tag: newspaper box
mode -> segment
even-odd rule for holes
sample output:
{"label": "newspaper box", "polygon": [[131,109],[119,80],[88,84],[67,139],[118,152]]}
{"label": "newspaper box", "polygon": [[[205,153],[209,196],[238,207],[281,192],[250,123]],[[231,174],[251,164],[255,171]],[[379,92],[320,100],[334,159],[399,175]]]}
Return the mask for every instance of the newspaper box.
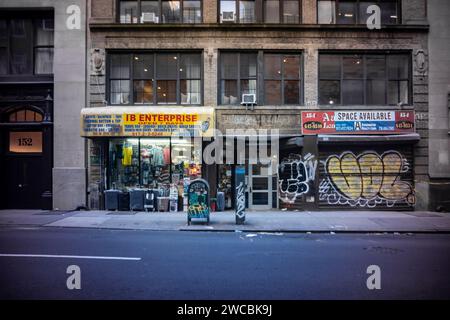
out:
{"label": "newspaper box", "polygon": [[209,194],[209,185],[207,181],[203,179],[196,179],[189,184],[188,191],[188,201],[187,222],[190,226],[192,219],[201,219],[208,224],[210,219]]}

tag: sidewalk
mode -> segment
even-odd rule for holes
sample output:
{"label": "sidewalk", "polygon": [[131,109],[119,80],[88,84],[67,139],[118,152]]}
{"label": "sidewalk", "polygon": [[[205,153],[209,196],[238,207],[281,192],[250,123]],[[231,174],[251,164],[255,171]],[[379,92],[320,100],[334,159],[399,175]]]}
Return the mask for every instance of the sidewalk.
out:
{"label": "sidewalk", "polygon": [[68,212],[56,211],[28,210],[0,210],[0,226],[45,227],[64,227],[114,229],[149,230],[214,231],[292,232],[412,232],[450,232],[450,213],[443,213],[419,211],[408,212],[368,211],[300,211],[296,212],[280,211],[247,211],[246,216],[246,223],[242,225],[235,225],[235,216],[233,211],[221,212],[212,212],[209,226],[195,221],[191,226],[187,226],[186,213],[132,212],[86,211],[72,211]]}

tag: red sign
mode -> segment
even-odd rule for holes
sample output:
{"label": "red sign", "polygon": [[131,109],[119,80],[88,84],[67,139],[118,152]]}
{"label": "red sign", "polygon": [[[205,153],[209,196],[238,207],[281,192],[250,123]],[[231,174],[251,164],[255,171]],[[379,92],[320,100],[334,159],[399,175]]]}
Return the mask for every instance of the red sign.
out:
{"label": "red sign", "polygon": [[398,134],[415,132],[415,127],[414,123],[415,117],[414,111],[387,111],[382,110],[378,111],[304,111],[301,113],[302,123],[302,133],[307,135],[324,134]]}

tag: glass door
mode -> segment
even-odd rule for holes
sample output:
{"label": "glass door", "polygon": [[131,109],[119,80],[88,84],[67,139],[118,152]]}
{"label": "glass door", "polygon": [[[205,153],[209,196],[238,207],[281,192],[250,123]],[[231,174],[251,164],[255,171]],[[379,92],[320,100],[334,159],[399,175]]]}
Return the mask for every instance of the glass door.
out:
{"label": "glass door", "polygon": [[264,165],[259,163],[260,164],[249,164],[248,171],[248,187],[249,209],[262,210],[270,210],[272,207],[272,185],[273,181],[272,176],[272,168],[271,164]]}

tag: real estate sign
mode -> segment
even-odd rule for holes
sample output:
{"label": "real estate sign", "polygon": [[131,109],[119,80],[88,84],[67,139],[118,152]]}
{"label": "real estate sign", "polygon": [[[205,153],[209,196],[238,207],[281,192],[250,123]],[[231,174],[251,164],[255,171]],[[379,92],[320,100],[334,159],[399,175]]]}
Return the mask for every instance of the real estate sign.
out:
{"label": "real estate sign", "polygon": [[415,117],[414,111],[407,110],[403,111],[390,111],[381,110],[377,111],[302,111],[301,120],[302,133],[307,135],[324,134],[398,134],[415,132],[415,127],[414,123]]}

